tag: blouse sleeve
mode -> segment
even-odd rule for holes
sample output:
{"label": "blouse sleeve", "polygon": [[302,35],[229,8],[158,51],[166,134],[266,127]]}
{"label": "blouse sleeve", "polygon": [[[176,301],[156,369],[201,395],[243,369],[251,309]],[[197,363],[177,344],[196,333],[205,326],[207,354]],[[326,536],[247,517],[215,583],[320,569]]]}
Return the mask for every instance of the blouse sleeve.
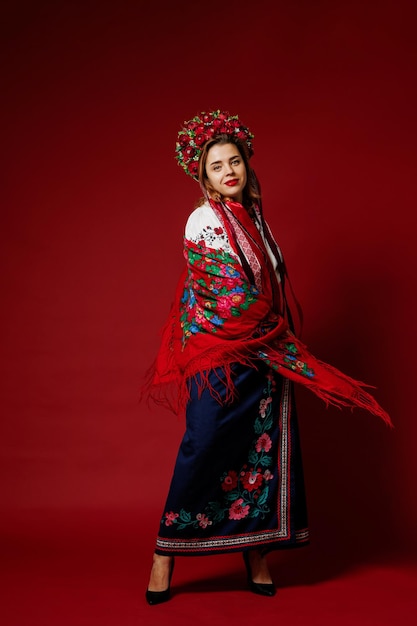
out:
{"label": "blouse sleeve", "polygon": [[204,204],[193,211],[189,217],[185,229],[185,238],[199,245],[204,244],[208,247],[216,249],[220,249],[230,254],[240,261],[238,256],[232,248],[229,241],[226,231],[210,206]]}

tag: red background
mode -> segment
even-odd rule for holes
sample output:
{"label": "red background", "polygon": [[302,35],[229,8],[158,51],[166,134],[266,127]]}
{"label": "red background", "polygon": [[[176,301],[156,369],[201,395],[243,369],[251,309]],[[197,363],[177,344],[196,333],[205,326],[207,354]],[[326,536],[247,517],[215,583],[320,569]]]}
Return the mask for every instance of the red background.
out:
{"label": "red background", "polygon": [[[197,185],[184,175],[173,159],[175,138],[182,122],[203,110],[222,108],[238,114],[255,134],[254,167],[262,183],[265,212],[286,257],[292,283],[306,315],[303,338],[316,355],[376,387],[375,395],[396,423],[393,432],[365,412],[329,410],[307,391],[297,390],[313,544],[306,552],[286,556],[282,585],[299,602],[304,584],[338,580],[347,572],[376,564],[411,564],[417,543],[415,364],[416,343],[415,112],[416,45],[412,2],[307,1],[218,3],[209,7],[184,0],[164,6],[142,2],[64,2],[6,2],[3,11],[3,143],[1,230],[2,279],[1,332],[1,490],[0,513],[9,626],[32,624],[133,624],[140,613],[151,623],[142,599],[157,527],[183,425],[163,409],[149,410],[138,402],[140,382],[154,355],[182,262],[181,241],[184,223],[199,194]],[[78,602],[68,614],[65,591],[83,575],[97,594],[87,601],[78,589]],[[214,578],[231,559],[183,567],[192,582],[211,566]],[[374,583],[377,589],[392,589],[399,570]],[[193,582],[182,586],[187,602],[193,603]],[[409,596],[398,601],[403,610],[411,608]],[[53,585],[55,605],[44,590]],[[32,611],[22,608],[21,597],[31,603]],[[206,611],[214,610],[208,593]],[[383,610],[396,612],[394,601]]]}

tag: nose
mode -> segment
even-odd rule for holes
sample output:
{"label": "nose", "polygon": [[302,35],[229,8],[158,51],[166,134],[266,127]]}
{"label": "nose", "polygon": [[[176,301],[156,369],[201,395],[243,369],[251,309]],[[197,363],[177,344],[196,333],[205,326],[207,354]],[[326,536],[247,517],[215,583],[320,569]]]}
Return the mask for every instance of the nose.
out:
{"label": "nose", "polygon": [[233,168],[231,163],[227,163],[225,168],[225,172],[226,176],[232,174],[233,174]]}

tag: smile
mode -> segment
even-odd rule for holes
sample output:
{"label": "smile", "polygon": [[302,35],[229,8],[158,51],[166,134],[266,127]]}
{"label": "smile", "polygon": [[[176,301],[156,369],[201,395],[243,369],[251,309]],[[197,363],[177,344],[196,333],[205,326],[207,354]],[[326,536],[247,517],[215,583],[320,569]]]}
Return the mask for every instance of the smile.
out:
{"label": "smile", "polygon": [[239,182],[239,180],[238,179],[234,179],[225,183],[228,186],[232,186],[230,187],[236,186]]}

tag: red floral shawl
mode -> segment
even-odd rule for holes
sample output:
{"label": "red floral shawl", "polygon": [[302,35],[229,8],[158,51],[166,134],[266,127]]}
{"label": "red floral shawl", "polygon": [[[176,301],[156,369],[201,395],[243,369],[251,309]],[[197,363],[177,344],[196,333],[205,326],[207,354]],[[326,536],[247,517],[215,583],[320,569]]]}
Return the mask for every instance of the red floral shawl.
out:
{"label": "red floral shawl", "polygon": [[198,244],[184,239],[184,255],[187,263],[178,284],[173,305],[163,331],[160,349],[154,364],[149,371],[144,393],[156,402],[169,407],[176,413],[183,410],[188,398],[188,379],[199,374],[198,381],[201,389],[209,387],[214,396],[216,391],[210,386],[208,374],[214,368],[222,368],[225,375],[226,402],[232,400],[235,394],[231,364],[236,361],[256,368],[262,360],[283,376],[308,387],[327,403],[343,406],[364,408],[382,418],[387,424],[391,425],[390,417],[365,389],[366,385],[349,377],[330,365],[315,358],[292,332],[284,286],[285,270],[267,225],[263,222],[268,240],[281,265],[281,281],[278,280],[263,240],[248,212],[238,203],[221,204],[210,201],[211,205],[226,230],[231,244],[240,257],[241,263],[225,251],[207,247],[203,241]]}

